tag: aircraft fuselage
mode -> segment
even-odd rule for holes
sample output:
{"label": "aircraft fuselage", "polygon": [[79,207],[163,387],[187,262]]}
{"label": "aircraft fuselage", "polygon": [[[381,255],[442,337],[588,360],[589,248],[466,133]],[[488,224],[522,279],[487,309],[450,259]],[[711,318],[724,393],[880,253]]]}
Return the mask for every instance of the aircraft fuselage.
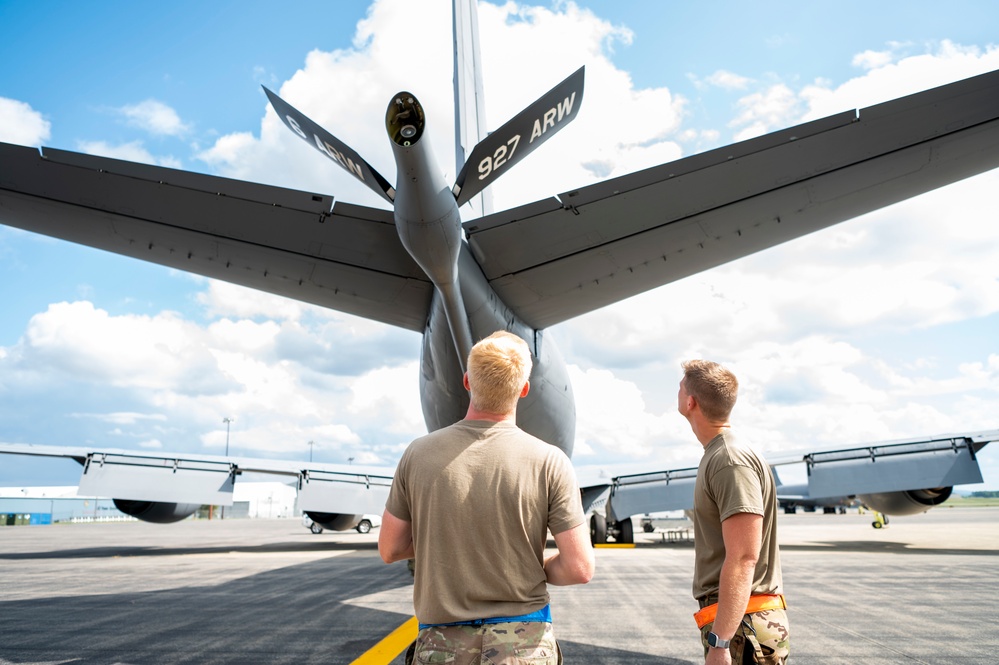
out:
{"label": "aircraft fuselage", "polygon": [[518,405],[518,426],[572,456],[575,427],[575,406],[566,366],[552,338],[520,321],[489,285],[463,237],[460,216],[454,195],[442,175],[427,141],[422,140],[426,121],[418,101],[410,93],[400,92],[389,104],[386,121],[397,165],[394,211],[395,224],[403,246],[435,286],[423,339],[420,378],[420,393],[425,422],[430,431],[445,427],[465,417],[469,399],[462,382],[465,361],[473,343],[500,329],[511,331],[527,341],[534,359],[530,393]]}

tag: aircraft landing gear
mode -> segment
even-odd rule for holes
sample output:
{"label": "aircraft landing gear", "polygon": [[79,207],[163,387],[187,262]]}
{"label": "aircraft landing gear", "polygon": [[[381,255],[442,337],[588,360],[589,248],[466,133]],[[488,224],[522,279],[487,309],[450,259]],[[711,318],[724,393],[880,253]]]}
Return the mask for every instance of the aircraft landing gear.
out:
{"label": "aircraft landing gear", "polygon": [[604,516],[594,513],[591,517],[590,526],[591,545],[605,544],[607,541],[607,522]]}
{"label": "aircraft landing gear", "polygon": [[871,511],[876,519],[872,523],[872,528],[879,529],[887,527],[889,521],[887,516],[882,513],[875,511]]}
{"label": "aircraft landing gear", "polygon": [[632,520],[630,517],[626,519],[615,523],[609,530],[613,535],[616,543],[623,544],[634,544],[634,533]]}
{"label": "aircraft landing gear", "polygon": [[634,544],[634,528],[631,518],[615,522],[608,522],[605,516],[593,514],[590,521],[590,528],[591,544],[595,545],[608,543],[608,536],[617,544]]}

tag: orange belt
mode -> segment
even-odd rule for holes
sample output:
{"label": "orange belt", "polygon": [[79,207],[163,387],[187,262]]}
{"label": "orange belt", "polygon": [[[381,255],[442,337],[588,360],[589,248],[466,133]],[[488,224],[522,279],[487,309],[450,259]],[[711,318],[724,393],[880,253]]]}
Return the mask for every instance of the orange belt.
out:
{"label": "orange belt", "polygon": [[[775,609],[786,609],[786,603],[783,595],[752,595],[749,600],[744,614],[750,614],[766,610]],[[699,629],[714,621],[716,617],[718,609],[718,604],[714,603],[703,608],[694,614],[694,618]]]}

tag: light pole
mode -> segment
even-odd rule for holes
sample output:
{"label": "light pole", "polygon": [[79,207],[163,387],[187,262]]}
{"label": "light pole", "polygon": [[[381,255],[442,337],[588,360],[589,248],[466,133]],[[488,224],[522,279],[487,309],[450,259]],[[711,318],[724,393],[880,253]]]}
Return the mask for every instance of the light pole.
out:
{"label": "light pole", "polygon": [[226,416],[228,417],[224,417],[222,421],[226,424],[227,429],[226,440],[226,444],[225,455],[228,456],[229,452],[229,445],[230,427],[231,423],[235,421],[235,417],[230,417]]}
{"label": "light pole", "polygon": [[351,465],[355,458],[353,457],[349,457],[348,460],[348,464]]}
{"label": "light pole", "polygon": [[[231,423],[235,421],[234,417],[225,416],[222,420],[226,425],[226,443],[225,454],[228,458],[229,449],[230,427]],[[224,504],[221,508],[221,519],[224,519],[225,515],[225,508]]]}
{"label": "light pole", "polygon": [[311,465],[313,458],[313,451],[314,441],[310,440],[309,442],[308,440],[308,445],[310,448],[310,457],[309,461]]}

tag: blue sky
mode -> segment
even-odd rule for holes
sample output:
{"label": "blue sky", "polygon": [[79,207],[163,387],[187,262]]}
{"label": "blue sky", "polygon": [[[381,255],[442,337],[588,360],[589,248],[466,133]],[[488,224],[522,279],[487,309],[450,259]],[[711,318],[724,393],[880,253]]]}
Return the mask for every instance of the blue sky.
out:
{"label": "blue sky", "polygon": [[[847,444],[999,427],[999,225],[995,221],[997,174],[986,174],[587,315],[553,329],[570,366],[580,411],[576,465],[606,467],[689,464],[699,453],[674,403],[679,360],[700,354],[733,365],[745,385],[735,421],[767,451]],[[235,416],[232,448],[241,454],[308,459],[307,441],[316,440],[315,460],[391,464],[423,427],[416,390],[419,336],[0,226],[0,441],[220,453],[224,445],[223,415]],[[399,88],[414,90],[429,109],[437,155],[451,155],[449,2],[296,2],[293,12],[275,3],[0,3],[0,62],[18,64],[0,69],[0,140],[88,152],[338,195],[348,202],[383,205],[291,135],[268,110],[260,85],[267,85],[356,149],[392,181],[395,169],[380,125],[386,99]],[[499,206],[514,205],[776,129],[999,68],[995,31],[999,10],[991,3],[594,2],[487,5],[480,7],[489,126],[496,127],[583,63],[587,65],[586,97],[578,120],[494,186]],[[0,461],[0,485],[75,483],[77,468],[8,457]],[[984,450],[985,488],[999,489],[999,451]]]}

